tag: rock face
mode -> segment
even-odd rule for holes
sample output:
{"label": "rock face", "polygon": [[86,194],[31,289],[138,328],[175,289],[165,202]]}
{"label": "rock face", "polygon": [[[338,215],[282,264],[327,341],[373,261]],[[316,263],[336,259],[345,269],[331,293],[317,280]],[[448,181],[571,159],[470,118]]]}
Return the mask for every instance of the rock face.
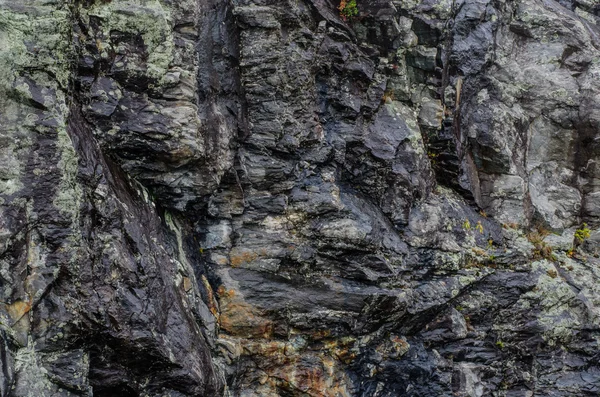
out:
{"label": "rock face", "polygon": [[597,396],[600,392],[600,249],[600,6],[592,0],[357,0],[358,16],[346,17],[335,0],[0,0],[0,396],[314,396],[505,396]]}

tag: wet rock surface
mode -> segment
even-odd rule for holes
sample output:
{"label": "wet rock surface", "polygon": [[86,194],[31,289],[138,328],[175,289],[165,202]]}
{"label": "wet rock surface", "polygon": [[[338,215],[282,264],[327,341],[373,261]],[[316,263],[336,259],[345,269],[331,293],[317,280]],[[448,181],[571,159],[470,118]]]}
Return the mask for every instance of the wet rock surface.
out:
{"label": "wet rock surface", "polygon": [[594,1],[388,0],[357,1],[358,16],[343,17],[335,0],[218,0],[0,1],[0,396],[594,396],[599,394],[598,342],[600,337],[598,132],[600,124],[600,10]]}

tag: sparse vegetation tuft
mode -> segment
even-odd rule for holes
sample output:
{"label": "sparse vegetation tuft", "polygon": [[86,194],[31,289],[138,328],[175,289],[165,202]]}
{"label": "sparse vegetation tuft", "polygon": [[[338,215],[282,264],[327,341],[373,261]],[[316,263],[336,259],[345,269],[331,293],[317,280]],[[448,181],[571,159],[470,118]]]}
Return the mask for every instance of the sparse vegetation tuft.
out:
{"label": "sparse vegetation tuft", "polygon": [[482,223],[481,225],[481,221],[478,221],[476,225],[476,230],[479,231],[480,234],[483,234],[484,233],[484,229]]}
{"label": "sparse vegetation tuft", "polygon": [[359,12],[358,9],[356,0],[341,0],[338,9],[340,11],[340,15],[345,19],[350,19],[357,16]]}
{"label": "sparse vegetation tuft", "polygon": [[582,244],[585,240],[586,239],[590,237],[591,232],[592,231],[588,228],[586,223],[585,222],[581,228],[576,230],[574,237],[575,239],[578,244]]}
{"label": "sparse vegetation tuft", "polygon": [[550,232],[542,228],[538,228],[538,230],[529,233],[527,236],[528,239],[534,246],[533,254],[535,259],[545,259],[554,261],[557,259],[553,253],[553,248],[544,241],[545,238]]}
{"label": "sparse vegetation tuft", "polygon": [[468,230],[472,229],[471,228],[471,225],[468,219],[466,219],[463,224],[463,229]]}
{"label": "sparse vegetation tuft", "polygon": [[394,101],[394,92],[391,90],[386,90],[383,95],[382,98],[382,103],[388,103]]}

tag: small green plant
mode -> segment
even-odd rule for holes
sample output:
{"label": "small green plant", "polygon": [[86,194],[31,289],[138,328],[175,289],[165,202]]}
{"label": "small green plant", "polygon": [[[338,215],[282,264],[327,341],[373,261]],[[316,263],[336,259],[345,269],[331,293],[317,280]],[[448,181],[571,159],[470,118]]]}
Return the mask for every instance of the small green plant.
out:
{"label": "small green plant", "polygon": [[574,237],[578,244],[583,244],[584,240],[590,237],[591,230],[588,228],[586,223],[584,223],[582,227],[582,228],[576,230]]}
{"label": "small green plant", "polygon": [[468,230],[472,229],[471,228],[471,225],[468,219],[466,219],[463,224],[463,229]]}
{"label": "small green plant", "polygon": [[496,346],[501,349],[504,349],[505,345],[504,342],[503,342],[499,340],[499,341],[496,342]]}
{"label": "small green plant", "polygon": [[431,165],[434,167],[436,167],[438,163],[438,160],[439,154],[436,153],[432,151],[428,151],[427,155],[430,160]]}
{"label": "small green plant", "polygon": [[483,234],[484,233],[484,229],[481,223],[481,221],[478,221],[476,226],[476,230],[479,231],[480,234]]}
{"label": "small green plant", "polygon": [[350,19],[357,16],[359,12],[358,9],[356,0],[341,0],[338,9],[340,11],[340,15],[345,19]]}
{"label": "small green plant", "polygon": [[493,247],[494,242],[493,239],[489,238],[487,243],[488,245],[488,249],[492,249]]}
{"label": "small green plant", "polygon": [[533,231],[527,234],[527,238],[532,244],[537,245],[543,242],[547,234],[543,233],[539,231]]}

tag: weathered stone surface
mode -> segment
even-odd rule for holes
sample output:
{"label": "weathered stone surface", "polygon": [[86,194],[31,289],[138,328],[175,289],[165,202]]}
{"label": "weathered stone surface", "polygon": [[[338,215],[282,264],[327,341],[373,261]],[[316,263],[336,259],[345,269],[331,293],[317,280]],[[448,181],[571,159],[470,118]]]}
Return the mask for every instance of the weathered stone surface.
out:
{"label": "weathered stone surface", "polygon": [[358,16],[343,17],[334,0],[144,0],[0,1],[0,396],[535,396],[593,396],[599,392],[600,284],[600,180],[598,175],[600,115],[600,7],[591,0],[526,0],[515,2],[480,0],[357,0]]}

